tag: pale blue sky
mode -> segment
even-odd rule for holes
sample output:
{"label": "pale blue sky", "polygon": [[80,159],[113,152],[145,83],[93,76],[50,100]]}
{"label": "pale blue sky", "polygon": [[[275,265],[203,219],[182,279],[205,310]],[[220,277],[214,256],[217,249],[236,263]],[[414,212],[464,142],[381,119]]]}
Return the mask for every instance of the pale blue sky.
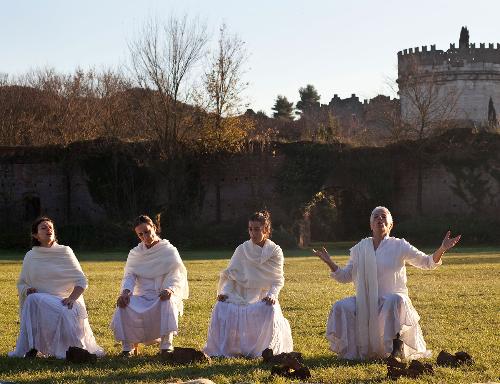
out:
{"label": "pale blue sky", "polygon": [[450,41],[457,43],[461,26],[468,25],[472,42],[500,42],[500,0],[347,0],[341,1],[256,0],[250,1],[228,0],[38,0],[0,0],[0,72],[18,74],[36,67],[51,66],[60,71],[71,71],[79,66],[83,68],[117,66],[128,59],[127,42],[134,38],[142,23],[150,17],[166,18],[172,13],[198,16],[206,21],[211,31],[215,32],[222,21],[245,42],[250,55],[246,80],[250,83],[245,95],[254,110],[262,109],[269,113],[277,95],[282,94],[295,103],[298,99],[298,88],[310,83],[318,89],[323,103],[327,103],[336,93],[343,98],[355,93],[362,99],[372,97],[380,93],[388,94],[387,80],[397,76],[397,51],[416,46],[436,44],[437,49],[448,49]]}

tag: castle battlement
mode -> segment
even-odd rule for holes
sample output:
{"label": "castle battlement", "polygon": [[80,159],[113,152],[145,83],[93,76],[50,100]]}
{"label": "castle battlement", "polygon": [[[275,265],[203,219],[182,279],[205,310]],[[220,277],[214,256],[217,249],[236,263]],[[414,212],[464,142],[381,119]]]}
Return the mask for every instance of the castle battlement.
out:
{"label": "castle battlement", "polygon": [[446,119],[467,120],[483,125],[491,119],[489,109],[500,107],[500,43],[469,43],[469,32],[466,27],[462,27],[458,46],[452,42],[447,50],[438,50],[435,45],[410,48],[398,52],[398,80],[401,110],[401,115],[404,121],[413,121],[418,114],[415,104],[415,93],[420,92],[419,98],[432,97],[435,105],[441,100],[442,105],[448,105],[453,116],[442,116],[442,112],[435,112],[435,116],[431,116],[432,120]]}
{"label": "castle battlement", "polygon": [[398,52],[398,64],[407,65],[411,63],[425,66],[429,65],[434,66],[459,60],[463,62],[470,63],[478,62],[483,63],[500,64],[500,43],[480,43],[478,47],[474,42],[465,46],[458,47],[452,42],[448,50],[437,50],[435,45],[431,45],[429,50],[427,46],[411,48]]}

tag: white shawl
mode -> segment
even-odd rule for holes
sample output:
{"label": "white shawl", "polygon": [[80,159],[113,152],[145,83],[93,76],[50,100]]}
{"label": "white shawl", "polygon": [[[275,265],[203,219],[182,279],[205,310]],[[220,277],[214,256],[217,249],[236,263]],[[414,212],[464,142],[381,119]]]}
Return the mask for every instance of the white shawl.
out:
{"label": "white shawl", "polygon": [[372,237],[362,240],[351,249],[351,257],[357,259],[357,271],[355,271],[356,301],[356,335],[357,343],[361,357],[365,358],[374,357],[379,357],[384,355],[384,351],[379,328],[378,313],[378,290],[377,267]]}
{"label": "white shawl", "polygon": [[55,243],[49,248],[45,247],[35,246],[25,255],[21,272],[17,285],[18,290],[20,310],[22,309],[26,296],[27,288],[34,288],[40,293],[48,293],[60,297],[68,297],[76,286],[87,288],[87,280],[77,259],[70,247],[65,246]]}
{"label": "white shawl", "polygon": [[[235,282],[240,286],[246,288],[251,288],[270,289],[272,285],[280,288],[284,286],[284,277],[283,268],[284,260],[283,253],[280,247],[270,240],[268,238],[262,248],[249,240],[238,246],[233,255],[227,268],[221,272],[218,287],[218,294],[220,294],[225,285],[229,282]],[[246,304],[245,298],[240,298],[236,292],[228,294],[236,297],[231,297],[231,302],[236,303]]]}
{"label": "white shawl", "polygon": [[130,251],[125,266],[125,276],[130,273],[140,277],[148,278],[152,279],[164,275],[166,276],[162,284],[162,288],[170,287],[174,287],[174,294],[181,299],[187,299],[189,295],[189,291],[187,277],[187,271],[184,265],[177,249],[167,239],[161,239],[158,243],[148,249],[142,242]]}

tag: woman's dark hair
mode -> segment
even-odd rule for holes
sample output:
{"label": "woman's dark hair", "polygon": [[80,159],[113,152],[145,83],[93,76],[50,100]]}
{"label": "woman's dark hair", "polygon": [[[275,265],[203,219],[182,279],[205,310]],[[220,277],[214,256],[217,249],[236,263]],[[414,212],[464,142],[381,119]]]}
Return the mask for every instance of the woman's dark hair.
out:
{"label": "woman's dark hair", "polygon": [[134,222],[134,229],[138,226],[142,224],[147,224],[154,228],[155,232],[158,234],[162,233],[161,232],[161,228],[160,224],[161,218],[161,214],[157,214],[155,220],[156,218],[156,224],[149,216],[145,215],[141,215],[136,218]]}
{"label": "woman's dark hair", "polygon": [[272,230],[271,221],[271,217],[270,213],[266,210],[262,210],[254,213],[249,217],[248,221],[252,221],[261,223],[262,224],[264,228],[264,232],[268,233],[269,239],[271,236]]}
{"label": "woman's dark hair", "polygon": [[32,223],[31,230],[31,245],[34,246],[41,246],[41,244],[38,239],[37,239],[33,236],[38,233],[38,226],[43,222],[51,222],[54,228],[54,232],[55,242],[57,242],[56,234],[55,230],[55,226],[54,222],[51,218],[47,217],[39,217]]}

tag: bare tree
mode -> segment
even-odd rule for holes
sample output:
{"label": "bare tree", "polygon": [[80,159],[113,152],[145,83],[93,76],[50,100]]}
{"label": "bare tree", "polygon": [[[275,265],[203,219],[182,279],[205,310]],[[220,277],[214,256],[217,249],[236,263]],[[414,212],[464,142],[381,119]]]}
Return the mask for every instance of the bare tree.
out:
{"label": "bare tree", "polygon": [[0,73],[0,87],[5,86],[9,84],[9,75],[7,73],[1,72]]}
{"label": "bare tree", "polygon": [[416,210],[419,215],[423,214],[422,198],[423,180],[423,166],[422,139],[439,133],[457,124],[457,105],[461,93],[459,89],[445,87],[441,81],[439,72],[431,71],[427,68],[420,65],[417,60],[409,60],[400,71],[398,80],[402,121],[407,127],[412,138],[419,140],[415,152],[417,163],[417,183]]}
{"label": "bare tree", "polygon": [[[247,56],[243,41],[236,35],[232,35],[228,33],[227,27],[224,23],[220,28],[216,48],[209,56],[203,79],[204,91],[206,101],[205,108],[208,113],[206,117],[202,133],[202,141],[205,151],[216,153],[216,161],[220,159],[221,151],[237,151],[243,148],[244,140],[252,126],[251,120],[244,116],[239,116],[242,112],[243,105],[242,94],[248,84],[242,78],[244,73]],[[216,222],[221,222],[221,190],[219,169],[218,165],[216,174],[213,178],[215,183],[216,203]]]}
{"label": "bare tree", "polygon": [[175,156],[178,150],[178,146],[184,134],[181,124],[183,108],[181,104],[187,102],[192,92],[187,81],[190,74],[202,56],[208,39],[205,26],[196,19],[190,19],[186,16],[179,18],[173,16],[165,23],[152,20],[146,23],[139,37],[129,44],[133,74],[138,85],[147,91],[148,107],[145,117],[154,137],[159,141],[160,147],[165,157]]}
{"label": "bare tree", "polygon": [[140,138],[140,130],[138,133],[134,128],[133,116],[130,110],[130,97],[131,81],[125,77],[122,73],[107,69],[93,75],[95,76],[92,96],[96,101],[96,117],[99,128],[99,135],[103,137],[112,137],[124,139],[133,138]]}
{"label": "bare tree", "polygon": [[440,80],[440,74],[419,65],[418,61],[414,60],[409,60],[403,71],[401,71],[397,82],[399,86],[399,94],[401,102],[401,118],[403,122],[407,124],[413,138],[420,140],[429,136],[439,133],[448,128],[456,125],[457,121],[457,106],[461,92],[459,89],[445,87]]}

